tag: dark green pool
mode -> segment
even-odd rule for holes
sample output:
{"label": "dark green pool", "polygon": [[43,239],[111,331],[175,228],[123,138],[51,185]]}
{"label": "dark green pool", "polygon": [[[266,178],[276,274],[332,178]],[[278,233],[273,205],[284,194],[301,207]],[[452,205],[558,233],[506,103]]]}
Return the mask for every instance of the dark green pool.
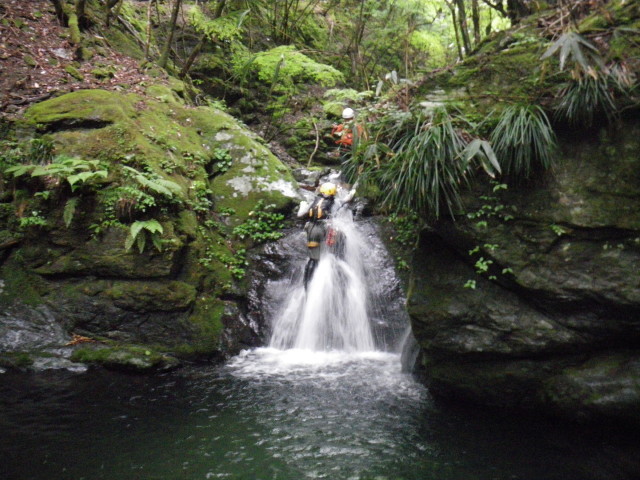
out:
{"label": "dark green pool", "polygon": [[100,371],[78,374],[56,372],[27,375],[0,374],[0,438],[1,478],[8,480],[105,479],[116,480],[237,479],[294,480],[313,479],[464,480],[515,479],[538,480],[606,480],[628,478],[626,463],[637,449],[630,441],[543,421],[508,419],[472,409],[455,409],[434,403],[425,388],[400,371],[398,355],[383,353],[343,354],[261,349],[243,354],[224,367],[198,367],[154,377],[124,375]]}

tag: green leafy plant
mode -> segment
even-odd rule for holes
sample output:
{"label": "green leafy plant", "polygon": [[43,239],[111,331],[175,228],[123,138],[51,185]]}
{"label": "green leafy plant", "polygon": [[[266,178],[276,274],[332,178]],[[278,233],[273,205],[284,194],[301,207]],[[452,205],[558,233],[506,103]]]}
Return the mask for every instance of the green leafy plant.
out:
{"label": "green leafy plant", "polygon": [[283,236],[281,229],[283,228],[285,215],[272,211],[275,205],[265,205],[263,200],[259,200],[249,215],[249,218],[243,223],[237,226],[233,230],[233,234],[242,239],[249,238],[255,242],[259,243],[276,240]]}
{"label": "green leafy plant", "polygon": [[476,280],[468,279],[463,286],[464,288],[475,289],[477,288],[477,284]]}
{"label": "green leafy plant", "polygon": [[19,219],[19,227],[22,229],[26,229],[32,227],[43,227],[47,226],[47,221],[42,215],[40,211],[35,210],[31,212],[30,211],[30,215],[21,217]]}
{"label": "green leafy plant", "polygon": [[219,262],[224,265],[235,279],[239,280],[243,279],[246,273],[246,266],[248,266],[248,262],[246,258],[246,249],[238,249],[231,255],[225,254],[220,252],[219,249],[212,245],[208,245],[206,249],[203,257],[199,259],[199,263],[207,268],[211,268],[214,261]]}
{"label": "green leafy plant", "polygon": [[490,137],[493,149],[500,160],[506,174],[515,179],[529,179],[535,171],[551,168],[557,145],[556,137],[546,114],[539,106],[527,105],[512,105],[505,109]]}
{"label": "green leafy plant", "polygon": [[128,252],[136,243],[140,253],[143,253],[148,239],[150,239],[152,243],[158,251],[162,251],[161,235],[163,232],[163,227],[156,219],[149,219],[151,220],[137,221],[131,224],[129,234],[125,241],[125,248]]}
{"label": "green leafy plant", "polygon": [[563,236],[561,235],[565,234],[569,232],[563,227],[559,225],[553,224],[550,227],[553,232],[558,236]]}
{"label": "green leafy plant", "polygon": [[454,128],[451,117],[444,110],[440,110],[428,119],[420,116],[416,119],[413,130],[407,132],[395,142],[392,148],[395,153],[386,169],[381,171],[379,179],[381,190],[386,192],[383,197],[383,204],[395,210],[424,212],[438,218],[444,205],[451,215],[461,208],[460,187],[468,183],[467,164],[460,156],[466,144],[459,131]]}
{"label": "green leafy plant", "polygon": [[403,247],[411,249],[415,248],[419,233],[422,223],[416,213],[412,212],[408,214],[404,214],[393,213],[387,217],[388,221],[393,224],[396,234],[393,240]]}
{"label": "green leafy plant", "polygon": [[562,120],[572,125],[578,125],[588,127],[593,125],[598,116],[604,116],[608,122],[616,118],[618,111],[614,98],[613,91],[609,76],[599,76],[582,78],[570,82],[568,86],[563,89],[559,95],[560,100],[556,108],[554,115],[556,119]]}
{"label": "green leafy plant", "polygon": [[256,73],[259,80],[272,87],[273,91],[282,92],[291,91],[295,84],[301,82],[311,82],[318,83],[324,86],[333,86],[344,79],[342,73],[331,66],[317,62],[299,51],[292,45],[284,45],[257,54],[251,63],[252,68]]}
{"label": "green leafy plant", "polygon": [[123,172],[135,180],[139,185],[155,194],[171,199],[182,192],[180,185],[173,181],[165,179],[154,173],[143,173],[131,167],[126,166],[122,166]]}
{"label": "green leafy plant", "polygon": [[194,181],[191,186],[195,200],[191,202],[191,206],[194,211],[199,214],[206,214],[211,211],[213,204],[211,197],[213,192],[204,181]]}
{"label": "green leafy plant", "polygon": [[586,74],[593,77],[597,76],[596,69],[605,70],[605,65],[597,48],[581,35],[577,32],[569,31],[560,36],[545,52],[540,59],[544,60],[558,53],[560,70],[563,70],[568,60],[574,63],[573,74],[574,78],[580,78]]}
{"label": "green leafy plant", "polygon": [[5,173],[11,174],[15,177],[19,177],[27,174],[33,177],[43,177],[47,176],[66,180],[74,191],[84,184],[94,183],[97,179],[105,179],[108,175],[108,171],[102,167],[98,160],[87,160],[79,158],[60,155],[54,159],[52,163],[43,165],[35,164],[25,164],[13,166],[6,169]]}
{"label": "green leafy plant", "polygon": [[63,220],[67,229],[71,225],[79,202],[79,197],[73,197],[68,199],[65,205],[63,212]]}
{"label": "green leafy plant", "polygon": [[228,150],[221,148],[215,148],[213,152],[213,158],[215,170],[214,173],[221,174],[226,173],[230,168],[232,164],[233,159]]}
{"label": "green leafy plant", "polygon": [[210,18],[206,17],[198,6],[192,6],[189,12],[189,19],[196,31],[205,35],[210,39],[217,41],[230,41],[239,39],[242,32],[241,27],[244,19],[249,12],[249,10],[234,12],[230,14],[216,18]]}

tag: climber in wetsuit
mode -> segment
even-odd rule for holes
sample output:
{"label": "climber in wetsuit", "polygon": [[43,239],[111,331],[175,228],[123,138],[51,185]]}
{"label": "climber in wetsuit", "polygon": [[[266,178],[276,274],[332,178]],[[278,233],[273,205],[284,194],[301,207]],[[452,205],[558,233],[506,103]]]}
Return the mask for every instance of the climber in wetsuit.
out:
{"label": "climber in wetsuit", "polygon": [[[326,182],[321,185],[317,196],[310,206],[306,201],[301,202],[297,217],[307,217],[308,220],[304,227],[307,234],[307,244],[309,255],[309,259],[305,267],[304,274],[304,283],[305,289],[313,275],[323,249],[323,245],[327,245],[337,251],[341,250],[341,244],[340,233],[335,231],[327,224],[332,215],[336,200],[337,187],[334,183]],[[340,203],[343,205],[351,201],[355,195],[355,186]]]}

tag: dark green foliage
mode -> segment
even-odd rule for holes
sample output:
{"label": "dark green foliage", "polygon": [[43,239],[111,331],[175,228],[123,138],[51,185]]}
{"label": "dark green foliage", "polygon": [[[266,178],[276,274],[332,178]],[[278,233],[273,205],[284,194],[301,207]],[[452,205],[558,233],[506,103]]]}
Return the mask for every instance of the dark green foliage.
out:
{"label": "dark green foliage", "polygon": [[242,239],[249,238],[257,243],[280,239],[283,235],[281,231],[283,224],[285,218],[283,214],[272,211],[274,205],[265,205],[261,199],[256,205],[253,210],[249,213],[250,217],[243,223],[237,226],[233,230],[233,234]]}
{"label": "dark green foliage", "polygon": [[393,146],[395,153],[389,165],[380,176],[381,189],[385,192],[382,204],[397,210],[424,212],[438,218],[443,206],[453,215],[456,210],[461,207],[460,187],[467,183],[466,166],[460,155],[465,146],[464,140],[454,127],[450,117],[443,112],[437,114],[432,118],[417,118],[414,130],[401,137]]}
{"label": "dark green foliage", "polygon": [[[380,205],[395,211],[417,212],[438,218],[443,207],[452,214],[461,206],[459,191],[461,186],[467,182],[467,164],[461,156],[466,144],[460,133],[454,126],[451,118],[445,110],[438,110],[432,115],[419,114],[415,117],[392,115],[381,123],[385,125],[387,135],[392,136],[388,146],[380,141],[364,141],[357,145],[356,153],[345,164],[345,171],[351,182],[359,177],[364,184],[373,183],[380,189]],[[387,157],[381,162],[381,155]]]}
{"label": "dark green foliage", "polygon": [[496,127],[490,137],[495,152],[503,167],[504,173],[515,179],[526,179],[531,177],[534,172],[551,167],[555,151],[557,147],[556,138],[547,116],[540,107],[529,105],[512,105],[504,110]]}
{"label": "dark green foliage", "polygon": [[598,117],[603,116],[609,121],[616,117],[617,110],[608,76],[601,76],[596,78],[586,77],[576,81],[572,81],[559,95],[560,101],[555,111],[555,117],[572,125],[578,125],[588,127],[592,126]]}

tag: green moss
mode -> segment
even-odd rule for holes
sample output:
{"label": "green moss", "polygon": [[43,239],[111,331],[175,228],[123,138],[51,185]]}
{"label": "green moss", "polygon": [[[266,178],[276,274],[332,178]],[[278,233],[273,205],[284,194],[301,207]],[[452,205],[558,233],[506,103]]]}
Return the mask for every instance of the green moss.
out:
{"label": "green moss", "polygon": [[25,55],[24,55],[23,59],[26,65],[33,68],[37,67],[38,63],[37,62],[34,58],[33,56],[27,54]]}
{"label": "green moss", "polygon": [[113,78],[117,70],[112,66],[103,66],[95,69],[91,71],[91,74],[98,79],[106,79]]}
{"label": "green moss", "polygon": [[23,352],[0,352],[0,367],[14,369],[24,369],[30,367],[33,363],[33,359],[30,354]]}
{"label": "green moss", "polygon": [[64,69],[69,75],[76,79],[80,81],[84,81],[84,76],[77,68],[72,65],[66,65]]}
{"label": "green moss", "polygon": [[71,356],[71,360],[75,362],[91,364],[97,364],[112,369],[139,372],[143,372],[159,370],[164,370],[178,366],[179,363],[177,359],[159,352],[147,346],[127,345],[117,345],[113,346],[102,346],[84,347],[76,349]]}
{"label": "green moss", "polygon": [[173,90],[169,87],[162,85],[155,84],[147,88],[146,93],[151,96],[164,103],[182,104],[180,99]]}
{"label": "green moss", "polygon": [[177,348],[176,351],[182,354],[204,354],[216,352],[220,350],[220,338],[224,327],[222,321],[225,308],[224,302],[216,298],[210,297],[200,297],[197,301],[192,315],[189,317],[189,321],[198,331],[196,340],[189,346],[184,345]]}
{"label": "green moss", "polygon": [[42,304],[42,297],[47,291],[47,287],[40,277],[27,271],[24,266],[17,262],[9,260],[0,267],[0,305],[8,306],[17,301],[34,306]]}
{"label": "green moss", "polygon": [[137,60],[144,60],[144,51],[136,41],[132,35],[123,32],[116,28],[110,28],[103,31],[106,36],[113,49],[123,54],[131,57]]}
{"label": "green moss", "polygon": [[135,114],[134,106],[135,96],[129,96],[103,90],[83,90],[71,93],[33,105],[25,112],[25,119],[34,124],[50,124],[65,121],[80,123],[84,121],[110,123],[125,121]]}
{"label": "green moss", "polygon": [[112,286],[104,291],[104,295],[111,299],[116,306],[132,311],[182,311],[186,309],[195,301],[196,291],[192,285],[177,281],[162,281],[158,282],[136,281],[115,281]]}
{"label": "green moss", "polygon": [[197,234],[198,220],[196,214],[192,211],[184,210],[180,212],[178,219],[176,227],[178,232],[184,233],[191,238],[195,238]]}

